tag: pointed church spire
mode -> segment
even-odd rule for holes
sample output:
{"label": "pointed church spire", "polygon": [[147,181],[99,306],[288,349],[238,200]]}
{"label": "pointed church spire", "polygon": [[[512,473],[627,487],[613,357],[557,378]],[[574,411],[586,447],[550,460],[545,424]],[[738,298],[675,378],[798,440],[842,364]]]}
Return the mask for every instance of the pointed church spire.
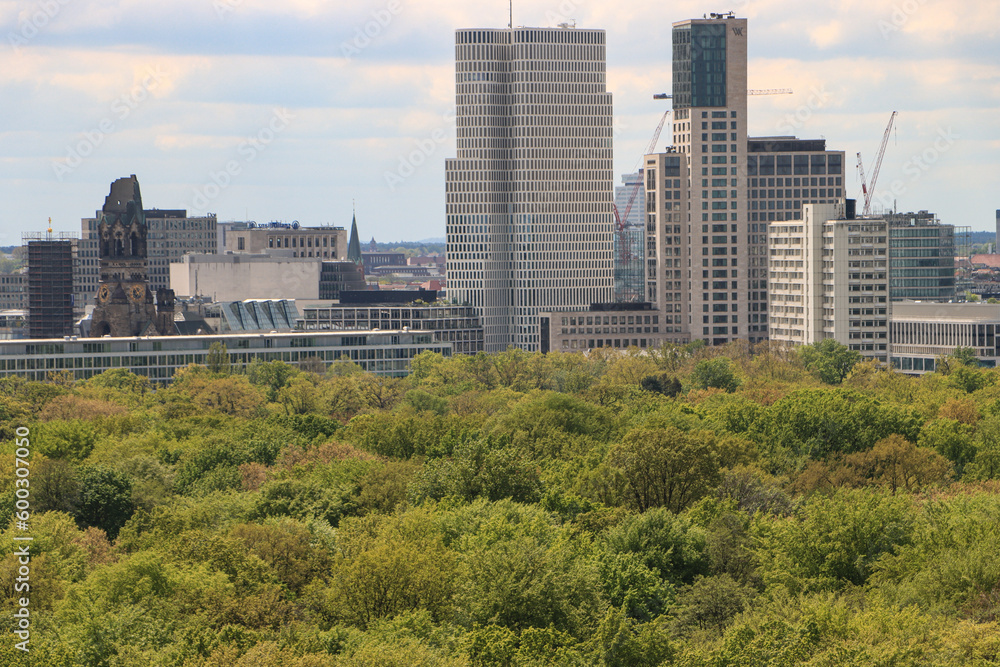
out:
{"label": "pointed church spire", "polygon": [[352,218],[352,226],[347,254],[347,259],[357,264],[362,264],[362,257],[358,231],[356,221],[356,212]]}

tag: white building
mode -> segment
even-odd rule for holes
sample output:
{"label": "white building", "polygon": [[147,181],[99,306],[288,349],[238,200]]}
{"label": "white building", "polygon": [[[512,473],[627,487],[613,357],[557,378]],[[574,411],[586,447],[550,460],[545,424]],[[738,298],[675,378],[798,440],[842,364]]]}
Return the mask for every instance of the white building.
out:
{"label": "white building", "polygon": [[613,295],[613,244],[612,99],[606,88],[606,51],[604,30],[577,30],[566,25],[560,28],[464,29],[456,31],[457,158],[446,160],[447,273],[449,297],[474,306],[482,315],[487,353],[513,345],[530,351],[540,348],[539,312],[586,308],[593,302],[610,302]]}
{"label": "white building", "polygon": [[1000,305],[981,302],[957,303],[946,303],[904,301],[892,303],[891,330],[891,358],[893,366],[906,373],[918,374],[934,371],[938,359],[953,354],[958,347],[973,348],[981,366],[995,369],[1000,358]]}
{"label": "white building", "polygon": [[770,222],[769,244],[770,292],[769,324],[771,340],[794,345],[808,345],[831,337],[866,356],[885,362],[888,358],[888,319],[890,312],[888,285],[889,244],[887,222],[880,218],[846,219],[844,207],[838,204],[810,204],[805,206],[803,219]]}

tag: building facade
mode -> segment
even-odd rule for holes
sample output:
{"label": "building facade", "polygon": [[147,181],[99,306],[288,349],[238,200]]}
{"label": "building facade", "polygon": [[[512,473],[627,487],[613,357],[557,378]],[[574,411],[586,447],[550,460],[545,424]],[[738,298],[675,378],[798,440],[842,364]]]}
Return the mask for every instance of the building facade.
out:
{"label": "building facade", "polygon": [[666,342],[674,342],[674,337],[665,334],[661,321],[662,315],[648,302],[629,303],[618,302],[605,304],[592,304],[588,309],[579,311],[563,311],[555,313],[542,313],[541,329],[543,333],[542,352],[556,351],[573,352],[601,348],[624,349],[634,347],[642,349],[659,347]]}
{"label": "building facade", "polygon": [[59,238],[50,234],[43,236],[39,234],[35,236],[26,235],[28,262],[27,282],[28,292],[28,334],[30,338],[47,338],[74,334],[74,293],[73,288],[74,264],[77,240],[70,238]]}
{"label": "building facade", "polygon": [[225,235],[225,252],[260,254],[282,249],[290,251],[292,257],[297,257],[340,260],[346,259],[348,242],[346,229],[339,227],[302,227],[298,222],[286,223],[277,222],[263,223],[248,222],[228,224]]}
{"label": "building facade", "polygon": [[[690,304],[691,284],[690,226],[688,222],[688,194],[690,181],[687,156],[674,149],[664,153],[644,156],[645,214],[646,218],[645,277],[645,299],[661,315],[663,332],[669,341],[682,344],[690,341],[692,316]],[[725,335],[729,333],[729,302],[713,304],[713,312],[699,315],[700,318],[726,316],[724,325],[710,325],[706,322],[704,326],[725,326]],[[729,287],[729,267],[721,268],[712,269],[713,284],[721,288]]]}
{"label": "building facade", "polygon": [[457,158],[446,160],[446,194],[447,278],[450,297],[476,308],[483,322],[486,352],[495,352],[512,345],[532,352],[540,347],[539,312],[585,308],[591,303],[613,300],[613,244],[612,99],[606,88],[606,47],[604,31],[575,29],[565,25],[559,28],[465,29],[456,31]]}
{"label": "building facade", "polygon": [[887,221],[877,218],[845,219],[845,207],[838,204],[809,204],[804,207],[803,219],[769,222],[769,284],[770,298],[769,323],[771,340],[792,345],[806,345],[832,338],[867,357],[884,362],[888,361],[888,320],[891,313],[888,279],[889,246]]}
{"label": "building facade", "polygon": [[174,333],[174,292],[168,288],[151,289],[148,273],[148,230],[146,226],[139,185],[137,178],[133,175],[113,182],[102,210],[102,216],[97,229],[98,237],[99,281],[95,309],[91,318],[90,335],[96,337],[110,336],[167,335]]}
{"label": "building facade", "polygon": [[682,280],[687,290],[691,336],[705,339],[710,345],[721,345],[740,338],[754,340],[766,338],[766,332],[750,332],[748,291],[750,284],[746,186],[742,171],[747,162],[747,20],[730,15],[713,14],[712,18],[684,20],[673,24],[672,39],[673,75],[673,146],[685,157],[690,178],[687,206],[682,224],[688,247],[689,266],[684,267]]}
{"label": "building facade", "polygon": [[973,348],[982,367],[995,368],[1000,357],[1000,305],[982,302],[970,303],[944,303],[903,301],[892,303],[891,334],[891,360],[894,367],[905,373],[918,374],[935,371],[937,360],[952,355],[959,346]]}
{"label": "building facade", "polygon": [[444,304],[411,304],[347,305],[303,309],[303,316],[299,321],[300,329],[308,331],[395,330],[399,329],[431,333],[435,342],[450,343],[455,354],[474,354],[484,351],[484,334],[477,312],[473,307]]}
{"label": "building facade", "polygon": [[[150,289],[154,291],[170,287],[170,276],[169,265],[180,260],[187,253],[216,253],[218,240],[218,224],[215,216],[189,217],[184,209],[151,209],[144,211],[147,231],[147,264]],[[81,219],[82,230],[79,245],[79,269],[75,281],[76,303],[84,305],[94,303],[99,283],[99,258],[98,229],[102,212],[97,212],[97,217]]]}
{"label": "building facade", "polygon": [[950,301],[956,299],[955,226],[942,224],[933,213],[921,211],[916,213],[893,213],[882,216],[889,224],[890,248],[890,296],[893,301],[908,300]]}
{"label": "building facade", "polygon": [[355,362],[367,371],[390,376],[408,375],[411,359],[425,350],[451,357],[451,344],[432,341],[431,334],[399,331],[356,331],[348,334],[327,332],[228,334],[188,336],[152,336],[130,339],[82,339],[74,336],[28,341],[0,341],[0,377],[20,376],[29,380],[44,381],[53,372],[69,372],[76,380],[89,378],[111,369],[124,368],[159,384],[169,383],[177,371],[192,363],[205,364],[213,342],[225,344],[233,367],[243,367],[256,359],[301,364]]}
{"label": "building facade", "polygon": [[28,279],[26,267],[14,272],[0,274],[0,310],[28,310]]}

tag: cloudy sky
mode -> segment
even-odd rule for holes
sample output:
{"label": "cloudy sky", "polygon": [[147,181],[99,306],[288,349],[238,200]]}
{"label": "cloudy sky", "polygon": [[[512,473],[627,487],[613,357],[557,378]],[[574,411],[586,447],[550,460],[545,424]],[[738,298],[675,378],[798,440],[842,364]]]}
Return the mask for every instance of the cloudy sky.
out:
{"label": "cloudy sky", "polygon": [[[220,220],[277,220],[348,226],[355,201],[362,238],[413,240],[444,236],[444,158],[454,156],[453,36],[455,28],[507,26],[507,1],[411,0],[162,0],[0,0],[0,245],[20,243],[20,232],[42,230],[51,215],[55,230],[79,231],[79,221],[99,209],[113,179],[136,173],[146,206],[216,212]],[[670,91],[670,22],[728,9],[748,18],[750,88],[793,88],[794,95],[750,97],[750,134],[826,137],[829,148],[847,151],[849,194],[860,190],[853,165],[860,150],[869,171],[891,111],[900,111],[879,178],[879,191],[902,210],[929,209],[948,223],[992,230],[1000,198],[1000,3],[984,0],[842,0],[808,3],[790,0],[737,0],[726,7],[690,2],[539,0],[514,3],[516,25],[552,26],[565,21],[608,31],[608,88],[614,95],[616,172],[631,171],[651,138],[666,103],[651,100],[652,93]]]}

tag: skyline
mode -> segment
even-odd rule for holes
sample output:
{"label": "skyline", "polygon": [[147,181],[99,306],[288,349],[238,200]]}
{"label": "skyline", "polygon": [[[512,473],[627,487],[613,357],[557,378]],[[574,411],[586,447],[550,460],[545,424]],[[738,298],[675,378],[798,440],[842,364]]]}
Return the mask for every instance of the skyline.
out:
{"label": "skyline", "polygon": [[[278,8],[253,0],[176,1],[167,8],[108,1],[44,0],[40,2],[0,2],[0,115],[6,122],[0,137],[0,189],[7,204],[0,220],[0,245],[17,244],[22,231],[41,231],[51,215],[56,231],[79,231],[80,220],[98,210],[111,180],[136,173],[149,208],[187,208],[190,214],[216,213],[220,220],[293,221],[349,227],[354,200],[362,236],[388,242],[445,236],[444,160],[455,156],[453,35],[460,28],[501,28],[507,25],[507,2],[467,8],[452,0],[434,0],[417,7],[400,0],[365,2],[346,8],[303,0]],[[616,8],[567,0],[527,8],[514,6],[514,25],[548,27],[564,21],[608,32],[608,84],[615,110],[615,182],[634,169],[668,103],[652,100],[653,93],[670,92],[670,24],[721,9],[748,19],[749,88],[794,88],[795,94],[749,98],[749,129],[752,136],[792,134],[801,138],[826,138],[828,149],[847,151],[847,195],[859,196],[854,154],[861,150],[868,174],[891,111],[900,111],[881,170],[875,198],[897,187],[900,210],[930,209],[946,223],[993,231],[1000,198],[990,196],[1000,168],[1000,50],[995,41],[1000,8],[983,2],[962,2],[963,14],[944,2],[843,2],[835,8],[751,0],[720,9],[694,2]],[[665,131],[655,150],[670,142]]]}

